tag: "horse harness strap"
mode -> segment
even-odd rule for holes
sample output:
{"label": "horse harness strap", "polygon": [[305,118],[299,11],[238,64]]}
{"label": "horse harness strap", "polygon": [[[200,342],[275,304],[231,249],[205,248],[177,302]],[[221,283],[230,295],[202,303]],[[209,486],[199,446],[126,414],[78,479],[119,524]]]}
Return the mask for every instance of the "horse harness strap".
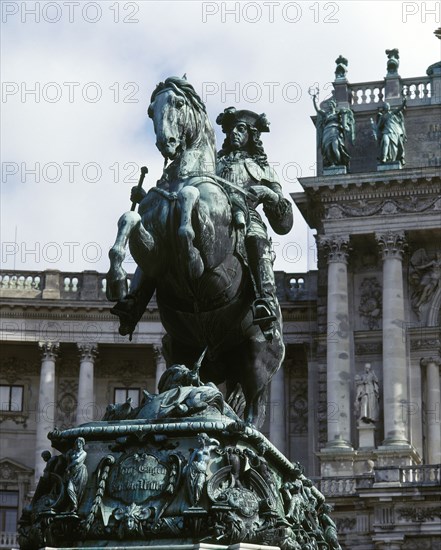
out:
{"label": "horse harness strap", "polygon": [[189,179],[196,178],[200,178],[202,181],[190,184],[196,186],[203,182],[205,182],[207,178],[213,180],[212,183],[218,186],[225,191],[225,186],[229,187],[232,190],[238,192],[251,200],[255,201],[256,197],[238,185],[223,178],[219,176],[213,174],[197,173],[188,174]]}
{"label": "horse harness strap", "polygon": [[178,193],[174,192],[169,192],[165,190],[158,187],[154,187],[150,190],[156,192],[168,200],[172,202],[172,201],[176,201],[178,197]]}

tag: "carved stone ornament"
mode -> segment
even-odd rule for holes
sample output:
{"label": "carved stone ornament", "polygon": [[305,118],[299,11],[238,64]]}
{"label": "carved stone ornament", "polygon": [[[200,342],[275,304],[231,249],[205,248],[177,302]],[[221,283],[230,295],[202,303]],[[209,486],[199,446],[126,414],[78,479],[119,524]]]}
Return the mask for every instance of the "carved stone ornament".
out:
{"label": "carved stone ornament", "polygon": [[325,206],[325,215],[326,219],[338,219],[354,217],[370,217],[376,215],[385,215],[399,213],[419,213],[431,211],[439,211],[441,208],[441,198],[437,197],[428,199],[414,196],[410,197],[406,196],[401,198],[387,199],[380,200],[376,199],[369,200],[365,199],[354,200],[344,204],[331,203]]}
{"label": "carved stone ornament", "polygon": [[385,50],[385,52],[388,58],[387,63],[387,76],[397,76],[398,74],[399,60],[399,50],[396,48],[392,48],[394,49],[389,49]]}
{"label": "carved stone ornament", "polygon": [[376,237],[379,246],[382,253],[383,260],[386,260],[388,258],[393,258],[402,259],[406,245],[406,242],[404,232],[394,232],[390,231],[382,234],[377,234]]}
{"label": "carved stone ornament", "polygon": [[38,362],[31,362],[15,357],[4,357],[0,364],[0,372],[1,378],[9,384],[12,385],[20,379],[31,376],[38,376],[40,369]]}
{"label": "carved stone ornament", "polygon": [[77,407],[78,403],[77,399],[78,391],[78,379],[66,379],[61,378],[58,385],[57,392],[57,403],[56,410],[55,425],[62,429],[65,429],[73,426],[76,419]]}
{"label": "carved stone ornament", "polygon": [[327,255],[328,263],[336,262],[347,263],[349,251],[349,236],[323,236],[325,235],[319,237],[318,243],[320,247],[324,250]]}
{"label": "carved stone ornament", "polygon": [[335,75],[336,80],[346,80],[346,76],[348,69],[348,61],[346,58],[341,55],[339,55],[339,56],[335,61],[336,64]]}
{"label": "carved stone ornament", "polygon": [[80,358],[80,361],[86,361],[93,362],[98,353],[98,348],[97,344],[91,343],[78,343],[77,346]]}
{"label": "carved stone ornament", "polygon": [[402,518],[409,521],[422,523],[428,521],[433,521],[437,518],[441,518],[441,507],[433,508],[404,507],[398,510],[398,515]]}
{"label": "carved stone ornament", "polygon": [[50,360],[55,361],[58,355],[59,349],[59,342],[43,341],[45,342],[39,342],[39,346],[43,360]]}
{"label": "carved stone ornament", "polygon": [[363,322],[370,330],[379,329],[382,316],[382,288],[376,277],[370,277],[368,278],[364,278],[360,286],[360,296],[359,315],[363,318]]}

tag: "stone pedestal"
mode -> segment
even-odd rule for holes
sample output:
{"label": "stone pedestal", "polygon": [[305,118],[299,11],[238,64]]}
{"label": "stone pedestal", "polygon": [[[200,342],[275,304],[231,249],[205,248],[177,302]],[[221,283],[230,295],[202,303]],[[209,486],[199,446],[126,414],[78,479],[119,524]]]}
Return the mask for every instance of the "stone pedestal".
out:
{"label": "stone pedestal", "polygon": [[380,164],[377,165],[377,171],[382,171],[397,170],[401,170],[402,168],[402,163],[399,161],[394,161],[392,162],[387,162]]}
{"label": "stone pedestal", "polygon": [[371,449],[375,448],[375,429],[376,429],[374,424],[367,424],[359,421],[357,427],[359,435],[359,449],[362,450]]}
{"label": "stone pedestal", "polygon": [[356,456],[355,451],[349,449],[344,444],[339,448],[335,446],[332,448],[323,448],[318,454],[320,459],[321,473],[321,477],[342,477],[354,475],[354,460]]}
{"label": "stone pedestal", "polygon": [[23,513],[20,523],[19,542],[24,550],[40,550],[49,540],[52,548],[79,548],[95,550],[101,547],[119,549],[167,549],[272,550],[293,548],[294,544],[318,548],[318,541],[325,540],[330,519],[324,496],[302,472],[302,467],[290,461],[254,427],[243,422],[226,404],[220,391],[211,384],[204,385],[193,379],[195,386],[182,384],[192,372],[181,364],[170,368],[161,384],[161,394],[148,394],[140,407],[108,408],[104,419],[61,431],[54,429],[49,435],[53,447],[60,453],[51,455],[30,504]]}
{"label": "stone pedestal", "polygon": [[323,175],[339,175],[346,174],[347,170],[346,166],[343,165],[341,166],[323,167]]}

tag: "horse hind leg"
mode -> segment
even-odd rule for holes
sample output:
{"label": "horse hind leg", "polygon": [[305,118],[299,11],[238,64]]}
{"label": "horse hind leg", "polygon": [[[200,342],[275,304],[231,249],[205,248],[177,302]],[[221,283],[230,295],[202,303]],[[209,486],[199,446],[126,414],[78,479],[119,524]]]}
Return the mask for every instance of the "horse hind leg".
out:
{"label": "horse hind leg", "polygon": [[194,207],[198,203],[200,195],[196,187],[189,186],[183,188],[178,195],[178,201],[180,209],[180,225],[178,229],[178,239],[181,243],[182,249],[187,261],[187,268],[191,279],[197,279],[204,273],[204,265],[199,250],[194,246],[193,242],[195,238],[195,233],[192,224],[192,216]]}
{"label": "horse hind leg", "polygon": [[118,233],[114,244],[109,252],[110,264],[110,268],[106,277],[107,282],[106,291],[107,300],[114,301],[122,300],[128,291],[127,280],[127,274],[122,265],[125,258],[128,240],[132,231],[141,221],[139,214],[131,211],[123,214],[118,222]]}

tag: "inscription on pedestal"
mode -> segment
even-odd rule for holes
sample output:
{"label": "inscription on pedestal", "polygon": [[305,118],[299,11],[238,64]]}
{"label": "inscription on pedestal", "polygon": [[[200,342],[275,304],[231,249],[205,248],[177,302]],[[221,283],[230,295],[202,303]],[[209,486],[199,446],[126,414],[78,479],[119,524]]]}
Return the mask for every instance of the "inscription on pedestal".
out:
{"label": "inscription on pedestal", "polygon": [[128,504],[133,502],[139,504],[151,498],[161,495],[166,489],[168,478],[168,468],[157,459],[154,455],[143,452],[134,452],[129,455],[124,456],[114,465],[109,476],[108,492],[111,497],[122,501]]}

